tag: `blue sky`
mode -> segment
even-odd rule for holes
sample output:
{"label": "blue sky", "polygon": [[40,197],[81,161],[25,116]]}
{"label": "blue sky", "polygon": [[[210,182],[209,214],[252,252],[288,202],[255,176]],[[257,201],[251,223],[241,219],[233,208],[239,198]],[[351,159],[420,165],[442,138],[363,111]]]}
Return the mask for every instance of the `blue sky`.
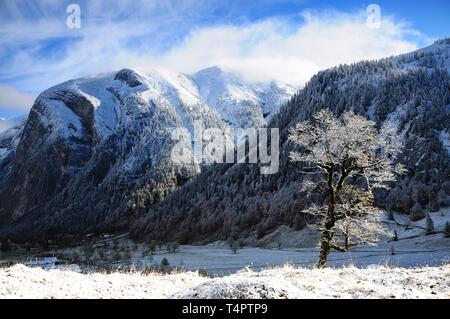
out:
{"label": "blue sky", "polygon": [[[450,0],[411,1],[402,0],[376,1],[341,0],[337,1],[287,0],[219,0],[107,0],[75,1],[41,0],[37,1],[3,0],[0,5],[0,117],[10,117],[26,113],[39,92],[62,81],[91,74],[116,70],[125,67],[144,69],[161,67],[188,73],[213,65],[241,73],[243,77],[256,81],[280,80],[300,86],[319,70],[341,63],[347,63],[365,59],[373,59],[409,51],[431,44],[435,39],[450,36]],[[66,7],[72,3],[79,5],[81,12],[81,29],[68,29]],[[376,3],[381,10],[380,28],[370,28],[367,24],[367,5]]]}

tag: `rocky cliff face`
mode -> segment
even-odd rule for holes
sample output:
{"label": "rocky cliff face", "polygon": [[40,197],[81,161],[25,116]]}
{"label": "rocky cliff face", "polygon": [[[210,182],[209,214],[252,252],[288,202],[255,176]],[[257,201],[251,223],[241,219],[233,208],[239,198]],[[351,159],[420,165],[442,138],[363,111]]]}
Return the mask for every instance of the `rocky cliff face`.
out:
{"label": "rocky cliff face", "polygon": [[[171,138],[172,129],[182,127],[192,131],[195,121],[200,121],[204,128],[218,128],[228,134],[235,125],[266,125],[261,110],[267,106],[265,96],[272,96],[271,91],[278,92],[275,99],[268,99],[271,114],[292,93],[286,86],[249,84],[215,67],[212,76],[224,77],[219,86],[213,79],[206,84],[192,76],[159,70],[148,72],[137,72],[127,69],[114,73],[74,80],[58,85],[42,93],[36,100],[25,124],[0,134],[0,219],[1,237],[55,235],[59,233],[83,233],[95,231],[111,231],[125,228],[139,211],[165,198],[167,194],[201,171],[197,163],[176,164],[171,161],[170,152],[174,143]],[[254,112],[245,113],[247,117],[238,118],[247,103],[254,106]],[[225,105],[229,113],[219,107],[224,96],[233,103]],[[217,99],[203,94],[207,90],[215,92]],[[249,94],[242,96],[243,90]]]}

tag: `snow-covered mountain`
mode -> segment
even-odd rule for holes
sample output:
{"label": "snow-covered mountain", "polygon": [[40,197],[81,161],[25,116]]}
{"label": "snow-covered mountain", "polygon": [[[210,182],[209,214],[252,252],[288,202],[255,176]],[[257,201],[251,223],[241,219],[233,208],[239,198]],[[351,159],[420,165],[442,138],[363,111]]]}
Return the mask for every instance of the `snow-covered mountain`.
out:
{"label": "snow-covered mountain", "polygon": [[6,130],[11,127],[12,127],[12,126],[7,119],[3,118],[0,118],[0,132],[2,132]]}
{"label": "snow-covered mountain", "polygon": [[223,119],[232,126],[243,128],[265,126],[267,122],[271,117],[277,111],[279,106],[295,93],[295,88],[289,85],[280,83],[273,82],[264,84],[260,83],[248,84],[234,74],[224,71],[217,67],[213,67],[199,71],[191,77],[197,85],[199,95],[205,103],[217,110]]}
{"label": "snow-covered mountain", "polygon": [[185,182],[200,171],[199,164],[175,164],[170,159],[170,152],[174,143],[171,139],[171,133],[174,128],[184,128],[193,129],[194,121],[201,121],[204,128],[218,128],[228,135],[233,127],[265,126],[267,118],[277,111],[278,106],[289,98],[293,91],[291,87],[275,83],[265,84],[248,83],[215,67],[197,73],[193,76],[161,70],[139,72],[127,69],[116,72],[73,80],[61,84],[44,91],[36,100],[25,123],[0,134],[0,226],[8,224],[8,231],[34,234],[44,231],[76,233],[108,228],[124,228],[136,212],[141,208],[163,199],[169,192]]}
{"label": "snow-covered mountain", "polygon": [[10,128],[17,126],[21,124],[26,120],[26,116],[18,116],[20,117],[8,118],[9,119],[4,118],[0,118],[0,133],[1,133],[9,129]]}
{"label": "snow-covered mountain", "polygon": [[22,131],[25,124],[25,119],[21,122],[16,123],[12,124],[9,120],[7,123],[8,128],[0,133],[0,162],[11,152],[15,151],[19,142]]}

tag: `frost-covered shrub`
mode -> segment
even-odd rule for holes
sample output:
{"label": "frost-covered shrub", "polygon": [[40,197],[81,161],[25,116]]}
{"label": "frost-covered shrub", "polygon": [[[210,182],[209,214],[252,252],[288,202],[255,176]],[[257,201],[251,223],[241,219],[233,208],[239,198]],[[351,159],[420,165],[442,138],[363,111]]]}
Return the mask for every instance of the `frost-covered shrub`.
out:
{"label": "frost-covered shrub", "polygon": [[161,261],[160,266],[160,270],[163,272],[168,272],[169,270],[170,264],[167,258],[165,256]]}
{"label": "frost-covered shrub", "polygon": [[398,235],[397,230],[394,230],[394,233],[392,239],[394,241],[398,241]]}

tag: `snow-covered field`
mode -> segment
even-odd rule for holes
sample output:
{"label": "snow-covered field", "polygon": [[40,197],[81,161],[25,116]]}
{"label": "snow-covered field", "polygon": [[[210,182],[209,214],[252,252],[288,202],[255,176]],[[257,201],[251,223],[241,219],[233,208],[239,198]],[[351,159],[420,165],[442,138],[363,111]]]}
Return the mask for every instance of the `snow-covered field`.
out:
{"label": "snow-covered field", "polygon": [[155,273],[143,274],[135,272],[106,274],[102,273],[93,273],[83,274],[67,270],[44,270],[40,268],[28,268],[22,264],[0,270],[0,298],[450,298],[450,265],[409,269],[380,266],[363,268],[350,267],[322,269],[297,268],[292,266],[279,267],[256,272],[246,269],[228,276],[211,278],[202,276],[195,272],[182,272],[165,275]]}
{"label": "snow-covered field", "polygon": [[[205,269],[209,274],[220,275],[231,274],[245,267],[256,270],[287,264],[299,267],[308,267],[314,265],[317,260],[318,252],[314,249],[286,249],[280,250],[274,249],[246,248],[238,250],[236,254],[231,253],[230,249],[189,246],[181,246],[177,253],[165,253],[153,255],[151,262],[158,266],[163,258],[167,258],[171,266],[188,270]],[[329,258],[329,265],[336,267],[353,265],[359,267],[387,264],[391,266],[408,268],[424,266],[440,266],[450,261],[450,249],[429,250],[417,249],[403,249],[395,250],[393,255],[389,248],[366,247],[346,253],[332,252]],[[134,266],[139,266],[140,261],[135,262]]]}
{"label": "snow-covered field", "polygon": [[[425,220],[411,223],[407,217],[396,215],[394,221],[389,221],[389,227],[397,231],[398,241],[386,238],[376,246],[366,246],[355,248],[347,253],[332,252],[329,257],[330,269],[320,270],[311,268],[317,259],[318,252],[316,247],[311,247],[315,241],[311,230],[295,232],[280,228],[282,247],[278,250],[276,238],[268,238],[257,243],[262,248],[248,247],[238,249],[236,254],[229,249],[226,243],[218,242],[204,246],[181,245],[175,252],[169,253],[165,247],[158,247],[152,256],[149,251],[148,243],[134,243],[124,235],[90,241],[92,249],[88,267],[83,256],[84,245],[28,253],[16,251],[11,254],[0,254],[0,264],[14,262],[14,266],[0,269],[0,298],[189,298],[355,298],[450,298],[450,238],[444,238],[443,229],[445,222],[449,220],[450,210],[430,214],[435,223],[435,234],[425,235]],[[167,259],[171,268],[181,270],[165,275],[153,272],[142,274],[139,269],[158,269],[163,258]],[[79,256],[81,269],[72,263],[74,254]],[[108,274],[100,270],[105,268],[116,269]],[[306,245],[298,247],[299,242]]]}
{"label": "snow-covered field", "polygon": [[[180,246],[175,253],[169,253],[165,248],[156,250],[153,256],[146,252],[146,244],[138,244],[136,250],[128,251],[128,257],[123,251],[121,260],[114,260],[111,256],[113,251],[107,252],[108,258],[101,259],[97,256],[101,249],[97,247],[88,268],[82,259],[79,264],[83,271],[90,271],[109,267],[122,269],[145,269],[149,267],[159,267],[163,258],[167,259],[171,267],[188,271],[204,270],[211,275],[222,276],[234,273],[244,268],[248,268],[257,271],[270,267],[277,267],[287,264],[297,267],[312,267],[317,260],[318,252],[317,248],[288,248],[276,249],[247,247],[238,249],[236,254],[224,245],[193,246],[187,245]],[[450,239],[443,239],[441,233],[428,236],[415,238],[388,243],[382,243],[378,246],[367,246],[355,248],[347,253],[331,252],[329,257],[328,264],[333,267],[352,266],[362,268],[375,265],[387,265],[394,267],[412,268],[426,266],[441,266],[450,262]],[[68,248],[57,252],[51,251],[42,254],[38,257],[24,256],[13,259],[6,257],[0,258],[4,265],[11,259],[14,263],[22,263],[31,267],[38,266],[48,269],[55,268],[63,268],[68,264],[75,263],[71,260],[72,252],[77,251],[82,256],[82,248]],[[129,249],[133,245],[123,238],[119,250]]]}
{"label": "snow-covered field", "polygon": [[[89,270],[101,268],[143,269],[159,266],[163,258],[167,259],[171,267],[179,268],[188,271],[205,270],[208,274],[217,275],[228,275],[247,267],[255,271],[270,267],[275,267],[287,264],[298,267],[310,267],[317,261],[318,253],[314,232],[307,229],[297,232],[290,232],[288,227],[280,228],[282,247],[278,250],[277,243],[277,238],[268,237],[257,243],[259,247],[247,247],[238,249],[235,255],[224,242],[218,242],[204,246],[181,245],[174,253],[169,253],[164,245],[157,248],[153,255],[149,254],[149,243],[134,243],[124,235],[101,240],[92,241],[92,256],[89,262]],[[425,235],[425,220],[410,222],[408,218],[399,214],[395,216],[395,223],[390,221],[389,228],[397,230],[398,240],[394,241],[390,238],[385,238],[376,246],[355,247],[349,253],[332,252],[329,257],[329,265],[335,267],[348,266],[352,265],[360,268],[372,265],[385,265],[408,268],[427,266],[440,266],[450,262],[450,238],[444,238],[443,229],[446,221],[450,220],[450,208],[437,213],[430,213],[434,221],[436,233],[429,235]],[[15,263],[21,263],[33,266],[54,267],[54,264],[69,264],[78,263],[82,266],[86,264],[83,257],[85,250],[84,245],[70,247],[31,252],[31,254],[25,251],[8,254],[0,254],[0,264]],[[80,260],[74,261],[74,254],[78,255]],[[113,242],[117,242],[117,249],[113,249]],[[120,253],[119,258],[114,258],[115,253]],[[108,248],[104,248],[105,242],[109,244]],[[303,242],[302,248],[296,245]],[[104,258],[99,257],[103,251]],[[276,231],[273,236],[278,236]]]}

